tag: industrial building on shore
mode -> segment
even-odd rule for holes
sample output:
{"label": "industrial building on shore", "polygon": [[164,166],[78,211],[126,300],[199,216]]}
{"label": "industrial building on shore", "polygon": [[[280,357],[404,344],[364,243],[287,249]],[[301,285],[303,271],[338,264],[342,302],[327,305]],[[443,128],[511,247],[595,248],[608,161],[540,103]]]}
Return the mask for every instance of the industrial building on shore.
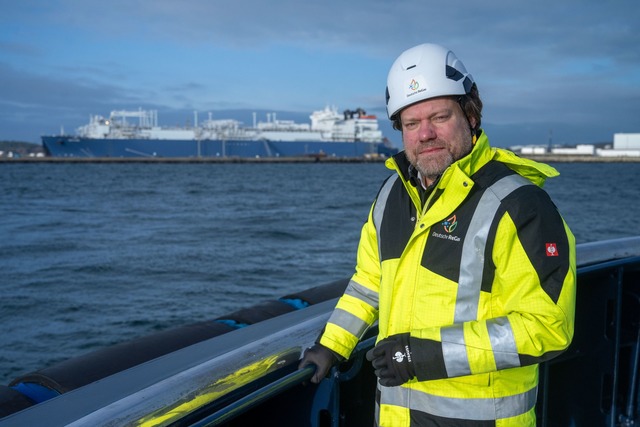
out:
{"label": "industrial building on shore", "polygon": [[602,148],[598,148],[595,144],[580,144],[573,147],[559,147],[540,145],[525,146],[516,148],[512,147],[513,151],[518,151],[523,155],[543,156],[544,155],[591,156],[615,158],[628,157],[640,157],[640,133],[615,133],[613,139],[613,145]]}

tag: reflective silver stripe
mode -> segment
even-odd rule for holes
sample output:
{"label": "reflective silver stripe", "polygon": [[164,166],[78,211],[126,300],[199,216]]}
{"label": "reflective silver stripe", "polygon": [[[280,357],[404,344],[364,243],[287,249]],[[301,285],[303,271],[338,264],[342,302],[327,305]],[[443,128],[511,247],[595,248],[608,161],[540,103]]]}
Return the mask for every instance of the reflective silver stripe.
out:
{"label": "reflective silver stripe", "polygon": [[400,176],[396,174],[390,177],[383,186],[380,191],[377,197],[372,215],[374,224],[375,225],[378,243],[378,249],[379,259],[382,260],[381,251],[381,234],[380,229],[382,222],[387,201],[392,188],[396,181]]}
{"label": "reflective silver stripe", "polygon": [[[516,174],[504,177],[485,190],[476,208],[465,236],[462,250],[457,298],[455,307],[454,322],[457,326],[441,329],[444,362],[448,377],[462,376],[471,374],[470,366],[466,349],[462,323],[477,320],[485,251],[490,227],[503,199],[517,189],[525,185],[534,185],[528,180]],[[515,347],[515,342],[512,331],[507,321],[506,327],[503,323],[492,324],[489,330],[494,356],[498,369],[509,367],[519,366],[519,359],[516,363],[517,353],[509,354]]]}
{"label": "reflective silver stripe", "polygon": [[521,415],[532,409],[536,405],[537,387],[516,395],[497,398],[453,398],[433,395],[417,390],[406,387],[385,387],[378,385],[381,390],[381,405],[395,405],[423,412],[442,417],[469,420],[497,420]]}
{"label": "reflective silver stripe", "polygon": [[349,284],[345,290],[345,294],[358,299],[363,302],[377,309],[378,309],[379,296],[378,293],[361,285],[353,280],[350,280]]}
{"label": "reflective silver stripe", "polygon": [[332,313],[328,321],[328,322],[336,325],[346,330],[358,338],[361,338],[369,327],[369,325],[361,319],[354,315],[342,309],[336,308]]}
{"label": "reflective silver stripe", "polygon": [[510,323],[506,317],[501,317],[487,321],[487,327],[496,365],[498,370],[516,367],[520,367],[520,362],[517,351],[514,335]]}
{"label": "reflective silver stripe", "polygon": [[471,371],[465,344],[464,333],[462,323],[448,327],[441,328],[442,350],[447,376],[452,377],[471,375]]}
{"label": "reflective silver stripe", "polygon": [[485,249],[490,226],[503,198],[518,188],[524,185],[534,185],[528,180],[516,174],[502,178],[487,189],[482,196],[472,218],[464,240],[461,259],[459,283],[454,319],[454,324],[477,319],[477,316]]}

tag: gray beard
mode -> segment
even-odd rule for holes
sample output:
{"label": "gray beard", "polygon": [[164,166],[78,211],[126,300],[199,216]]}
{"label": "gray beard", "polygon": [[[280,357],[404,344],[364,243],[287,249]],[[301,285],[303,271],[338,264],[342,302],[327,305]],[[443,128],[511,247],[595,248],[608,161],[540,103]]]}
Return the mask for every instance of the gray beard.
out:
{"label": "gray beard", "polygon": [[420,173],[424,177],[432,181],[434,181],[455,161],[450,153],[447,153],[447,157],[439,162],[435,162],[431,160],[418,161],[414,166]]}

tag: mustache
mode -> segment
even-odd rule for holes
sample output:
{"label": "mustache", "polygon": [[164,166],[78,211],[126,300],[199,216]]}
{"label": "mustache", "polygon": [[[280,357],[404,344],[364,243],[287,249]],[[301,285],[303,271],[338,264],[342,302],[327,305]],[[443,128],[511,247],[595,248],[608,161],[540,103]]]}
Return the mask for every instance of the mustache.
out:
{"label": "mustache", "polygon": [[416,152],[418,152],[424,149],[435,148],[446,148],[447,146],[445,142],[440,140],[432,140],[430,141],[420,142],[416,147]]}

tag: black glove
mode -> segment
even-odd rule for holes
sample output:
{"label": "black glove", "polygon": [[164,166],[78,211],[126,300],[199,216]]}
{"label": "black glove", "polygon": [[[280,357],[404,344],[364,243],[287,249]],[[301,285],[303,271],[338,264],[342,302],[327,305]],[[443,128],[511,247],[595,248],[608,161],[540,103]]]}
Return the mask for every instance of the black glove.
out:
{"label": "black glove", "polygon": [[317,366],[315,373],[311,378],[311,382],[316,384],[326,377],[331,367],[340,361],[340,357],[335,353],[326,347],[320,344],[316,344],[306,350],[299,364],[298,369],[301,369],[308,365],[313,364]]}
{"label": "black glove", "polygon": [[409,344],[409,333],[393,335],[382,340],[372,349],[367,352],[366,357],[372,364],[375,370],[375,374],[379,379],[380,384],[387,387],[398,386],[405,383],[416,376],[415,369]]}

